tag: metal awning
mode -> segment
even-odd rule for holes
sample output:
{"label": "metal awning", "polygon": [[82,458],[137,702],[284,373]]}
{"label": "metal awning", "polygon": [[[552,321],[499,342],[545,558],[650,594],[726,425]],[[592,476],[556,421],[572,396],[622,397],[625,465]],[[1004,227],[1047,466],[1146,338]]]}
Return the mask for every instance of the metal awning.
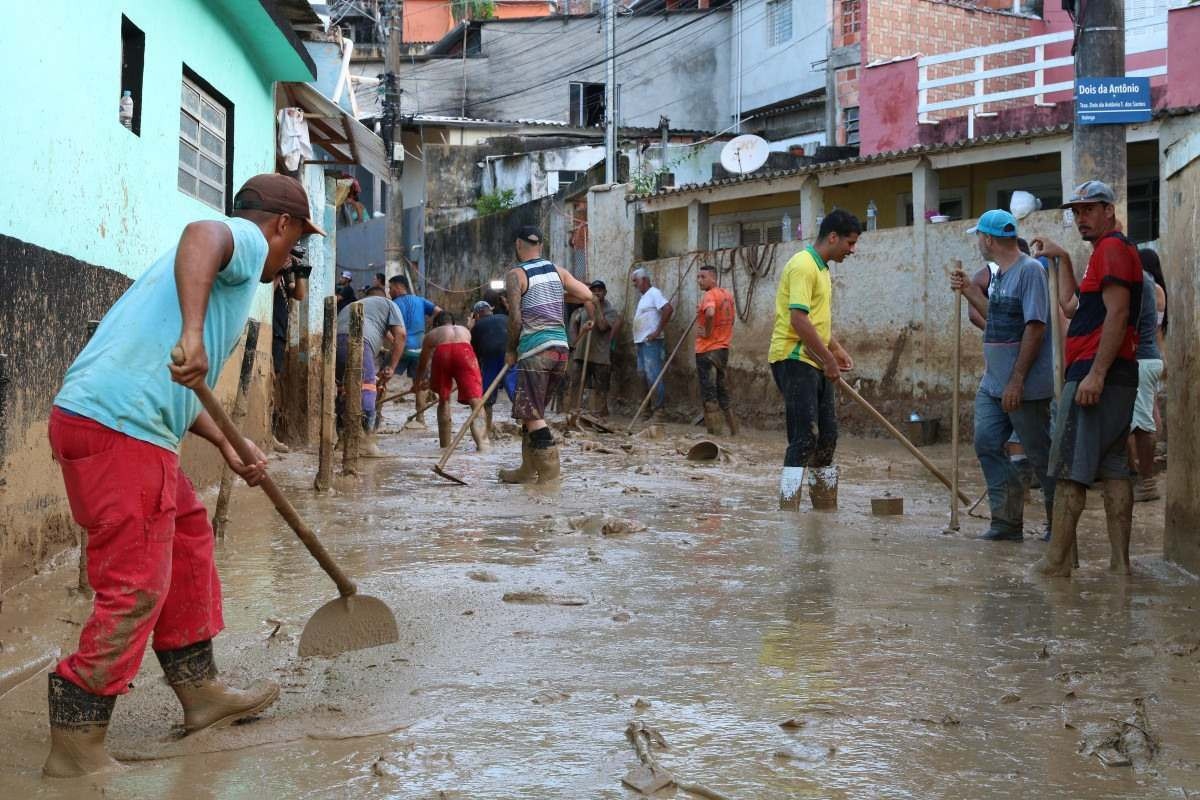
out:
{"label": "metal awning", "polygon": [[289,106],[303,109],[309,126],[309,135],[311,143],[318,145],[328,153],[332,161],[327,163],[360,165],[373,175],[386,181],[390,179],[390,171],[382,139],[331,100],[310,85],[302,83],[282,83]]}

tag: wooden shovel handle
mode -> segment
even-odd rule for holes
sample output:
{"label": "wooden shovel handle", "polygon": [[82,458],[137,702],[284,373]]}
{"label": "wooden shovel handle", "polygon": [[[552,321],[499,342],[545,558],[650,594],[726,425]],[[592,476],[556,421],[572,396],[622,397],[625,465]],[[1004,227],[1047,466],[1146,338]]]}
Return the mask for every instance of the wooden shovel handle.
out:
{"label": "wooden shovel handle", "polygon": [[664,363],[656,379],[651,386],[645,397],[637,409],[626,430],[627,435],[632,432],[633,427],[646,405],[650,400],[659,385],[665,377],[668,368],[677,353],[698,320],[694,316],[681,336],[676,345]]}
{"label": "wooden shovel handle", "polygon": [[443,469],[450,458],[480,412],[485,408],[488,401],[505,376],[510,366],[506,363],[486,390],[479,405],[473,409],[467,420],[456,435],[438,463],[437,470]]}
{"label": "wooden shovel handle", "polygon": [[[310,553],[335,583],[341,596],[346,597],[357,594],[356,584],[346,576],[325,549],[315,534],[303,521],[295,509],[269,475],[265,475],[260,486],[273,503],[276,509],[289,525]],[[244,463],[249,464],[256,460],[245,439],[238,430],[208,386],[202,382],[192,390],[197,394],[203,407],[216,423]],[[177,365],[184,362],[184,353],[177,347],[172,350],[172,359]]]}
{"label": "wooden shovel handle", "polygon": [[[906,437],[863,397],[858,393],[843,379],[839,377],[838,384],[840,389],[846,392],[881,424],[887,431],[913,454],[921,464],[927,468],[934,476],[948,488],[952,488],[951,481]],[[958,489],[957,496],[964,505],[970,505],[971,499]]]}

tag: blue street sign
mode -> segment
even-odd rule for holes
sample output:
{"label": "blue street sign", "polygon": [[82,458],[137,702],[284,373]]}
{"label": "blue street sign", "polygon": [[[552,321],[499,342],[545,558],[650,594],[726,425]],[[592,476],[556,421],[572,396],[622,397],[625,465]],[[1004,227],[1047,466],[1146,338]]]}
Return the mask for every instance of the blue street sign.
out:
{"label": "blue street sign", "polygon": [[1150,82],[1149,77],[1112,77],[1088,78],[1076,78],[1075,97],[1076,101],[1076,124],[1118,124],[1148,122],[1152,116]]}

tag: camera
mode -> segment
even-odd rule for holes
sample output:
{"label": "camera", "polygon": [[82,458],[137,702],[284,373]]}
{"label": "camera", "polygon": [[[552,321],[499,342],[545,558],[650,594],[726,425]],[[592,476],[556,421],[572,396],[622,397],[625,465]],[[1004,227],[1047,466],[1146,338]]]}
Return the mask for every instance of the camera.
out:
{"label": "camera", "polygon": [[294,278],[306,280],[311,276],[312,267],[306,262],[308,249],[306,245],[302,242],[297,244],[291,249],[290,254],[293,259],[293,263],[288,269]]}

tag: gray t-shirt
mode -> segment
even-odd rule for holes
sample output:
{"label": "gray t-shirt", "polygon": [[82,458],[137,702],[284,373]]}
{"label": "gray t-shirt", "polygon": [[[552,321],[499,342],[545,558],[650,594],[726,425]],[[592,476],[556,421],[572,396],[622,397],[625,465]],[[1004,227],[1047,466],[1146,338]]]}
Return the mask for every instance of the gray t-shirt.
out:
{"label": "gray t-shirt", "polygon": [[370,346],[372,353],[379,353],[388,329],[393,326],[404,327],[404,321],[399,309],[392,301],[383,297],[369,296],[344,307],[338,315],[337,334],[349,334],[350,310],[355,305],[363,306],[364,324],[364,339]]}
{"label": "gray t-shirt", "polygon": [[[621,314],[605,299],[602,310],[604,317],[610,326],[608,331],[602,334],[597,330],[593,330],[591,343],[588,347],[588,362],[592,364],[605,365],[611,364],[612,341],[614,332],[614,327]],[[585,342],[581,332],[582,325],[588,320],[586,307],[579,307],[571,317],[568,333],[573,353],[573,360],[582,362],[585,346]]]}
{"label": "gray t-shirt", "polygon": [[1052,346],[1049,331],[1049,308],[1048,281],[1045,268],[1035,259],[1024,255],[1007,270],[996,273],[990,285],[987,323],[984,335],[985,370],[979,390],[993,397],[1001,397],[1017,360],[1025,327],[1029,322],[1040,322],[1047,325],[1047,332],[1039,351],[1025,378],[1023,400],[1041,400],[1053,397]]}
{"label": "gray t-shirt", "polygon": [[1157,301],[1155,288],[1157,284],[1153,276],[1144,269],[1143,276],[1141,307],[1139,318],[1137,322],[1138,342],[1135,356],[1138,360],[1151,359],[1163,359],[1157,340],[1158,322]]}

